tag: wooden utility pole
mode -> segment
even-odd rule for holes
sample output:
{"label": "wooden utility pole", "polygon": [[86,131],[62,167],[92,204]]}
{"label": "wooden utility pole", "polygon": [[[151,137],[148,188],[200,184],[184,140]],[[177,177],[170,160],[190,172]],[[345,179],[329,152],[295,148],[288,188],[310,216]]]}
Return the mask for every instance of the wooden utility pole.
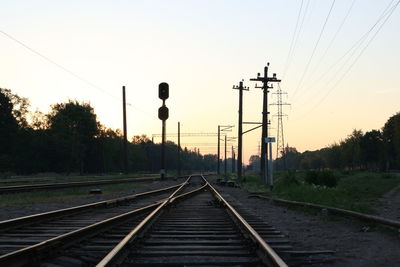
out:
{"label": "wooden utility pole", "polygon": [[178,176],[181,176],[181,153],[180,138],[180,122],[178,122]]}
{"label": "wooden utility pole", "polygon": [[232,148],[232,154],[231,152],[232,156],[232,167],[231,165],[232,169],[232,173],[236,172],[235,171],[235,155],[234,148],[232,145],[231,150]]}
{"label": "wooden utility pole", "polygon": [[224,145],[225,148],[224,153],[224,174],[226,178],[227,172],[227,137],[225,134]]}
{"label": "wooden utility pole", "polygon": [[273,86],[269,87],[268,82],[279,82],[282,80],[277,80],[275,72],[272,77],[268,77],[268,71],[269,63],[266,64],[268,65],[264,67],[264,77],[261,77],[259,72],[256,78],[249,79],[252,81],[261,81],[264,85],[260,87],[255,87],[263,89],[263,101],[262,124],[261,148],[260,173],[261,171],[261,179],[267,182],[267,177],[269,177],[268,162],[267,148],[266,139],[268,137],[268,126],[269,122],[268,117],[269,112],[268,111],[268,94],[269,90],[267,90]]}
{"label": "wooden utility pole", "polygon": [[220,172],[220,125],[218,125],[218,137],[217,135],[218,141],[217,156],[217,173],[219,176]]}
{"label": "wooden utility pole", "polygon": [[250,89],[247,87],[243,87],[243,81],[239,81],[239,86],[233,86],[233,89],[235,89],[239,90],[239,98],[238,125],[238,142],[237,171],[237,178],[240,179],[242,178],[242,140],[243,132],[242,127],[243,123],[242,119],[243,115],[243,90],[249,91],[248,90]]}
{"label": "wooden utility pole", "polygon": [[128,162],[127,143],[127,131],[126,112],[126,101],[125,86],[122,87],[123,101],[123,171],[126,175],[128,172]]}
{"label": "wooden utility pole", "polygon": [[[232,127],[234,127],[235,126],[227,125],[218,125],[218,149],[217,162],[217,174],[220,174],[220,141],[220,132],[226,132],[231,131]],[[225,159],[226,157],[226,140],[225,142]],[[226,166],[225,168],[225,175],[226,173]],[[226,133],[225,135],[225,141],[226,139]]]}

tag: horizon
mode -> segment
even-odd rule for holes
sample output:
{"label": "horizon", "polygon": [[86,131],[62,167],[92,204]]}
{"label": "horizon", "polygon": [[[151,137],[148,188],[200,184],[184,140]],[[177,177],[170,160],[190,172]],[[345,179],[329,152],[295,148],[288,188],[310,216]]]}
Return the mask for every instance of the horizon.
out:
{"label": "horizon", "polygon": [[[283,112],[289,116],[284,121],[285,143],[301,152],[319,149],[345,139],[355,129],[365,131],[381,129],[389,117],[399,112],[398,101],[400,94],[396,63],[400,61],[400,55],[397,51],[400,41],[396,26],[400,25],[400,16],[396,8],[399,2],[355,1],[294,1],[272,2],[254,1],[243,3],[239,1],[200,2],[162,1],[140,2],[117,1],[112,3],[88,1],[83,3],[76,1],[61,2],[41,1],[5,1],[0,4],[3,22],[0,28],[0,51],[3,62],[0,68],[0,86],[30,100],[32,111],[39,110],[47,114],[51,105],[73,99],[91,104],[103,125],[113,129],[122,128],[122,86],[126,85],[127,95],[128,139],[145,133],[151,140],[151,135],[161,133],[161,122],[157,117],[157,110],[162,102],[157,96],[158,84],[166,81],[170,86],[170,96],[166,103],[170,111],[170,118],[167,122],[167,133],[176,133],[177,121],[181,122],[181,133],[216,132],[218,125],[235,125],[230,136],[237,136],[238,91],[231,88],[243,79],[250,91],[244,93],[244,121],[261,121],[262,91],[254,88],[255,83],[249,81],[270,62],[270,72],[282,79],[281,88],[289,94],[283,100],[292,105]],[[251,155],[257,154],[261,134],[259,130],[244,135],[243,161],[247,164]],[[197,139],[192,138],[181,143],[217,143],[213,138]],[[200,147],[201,154],[216,153],[216,146]],[[276,136],[276,120],[272,120],[272,132]],[[275,101],[271,93],[277,89],[272,89],[268,99]],[[272,107],[271,115],[277,111]],[[268,10],[277,11],[266,14]]]}

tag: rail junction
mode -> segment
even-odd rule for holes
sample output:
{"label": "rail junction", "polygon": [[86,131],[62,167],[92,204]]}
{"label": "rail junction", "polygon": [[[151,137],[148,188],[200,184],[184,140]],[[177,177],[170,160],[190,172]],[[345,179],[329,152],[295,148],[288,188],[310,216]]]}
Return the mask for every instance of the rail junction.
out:
{"label": "rail junction", "polygon": [[245,210],[235,207],[224,198],[202,175],[191,176],[181,183],[174,186],[142,193],[122,198],[94,203],[0,222],[0,266],[131,266],[192,266],[196,265],[233,266],[287,266],[293,260],[291,256],[294,252],[290,243],[282,233]]}

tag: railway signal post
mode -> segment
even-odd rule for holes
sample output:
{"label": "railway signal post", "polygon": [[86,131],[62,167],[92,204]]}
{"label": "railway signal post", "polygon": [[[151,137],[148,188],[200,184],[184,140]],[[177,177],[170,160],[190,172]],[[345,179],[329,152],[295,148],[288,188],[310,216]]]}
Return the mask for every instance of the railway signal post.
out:
{"label": "railway signal post", "polygon": [[159,98],[163,100],[163,105],[159,108],[158,112],[158,116],[161,121],[162,119],[162,135],[161,156],[161,167],[160,171],[161,179],[164,179],[165,177],[166,172],[165,167],[165,155],[166,123],[167,118],[168,119],[169,115],[169,111],[165,104],[165,100],[168,99],[169,95],[169,84],[164,82],[159,84]]}

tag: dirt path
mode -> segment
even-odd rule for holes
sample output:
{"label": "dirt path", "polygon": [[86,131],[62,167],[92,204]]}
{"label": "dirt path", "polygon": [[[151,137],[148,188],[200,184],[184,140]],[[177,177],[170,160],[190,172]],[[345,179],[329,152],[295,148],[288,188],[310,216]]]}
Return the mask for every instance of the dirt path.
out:
{"label": "dirt path", "polygon": [[[400,185],[397,186],[385,194],[379,200],[378,198],[378,203],[376,208],[377,212],[377,215],[387,218],[393,219],[396,220],[400,220]],[[400,173],[396,175],[400,176]]]}

